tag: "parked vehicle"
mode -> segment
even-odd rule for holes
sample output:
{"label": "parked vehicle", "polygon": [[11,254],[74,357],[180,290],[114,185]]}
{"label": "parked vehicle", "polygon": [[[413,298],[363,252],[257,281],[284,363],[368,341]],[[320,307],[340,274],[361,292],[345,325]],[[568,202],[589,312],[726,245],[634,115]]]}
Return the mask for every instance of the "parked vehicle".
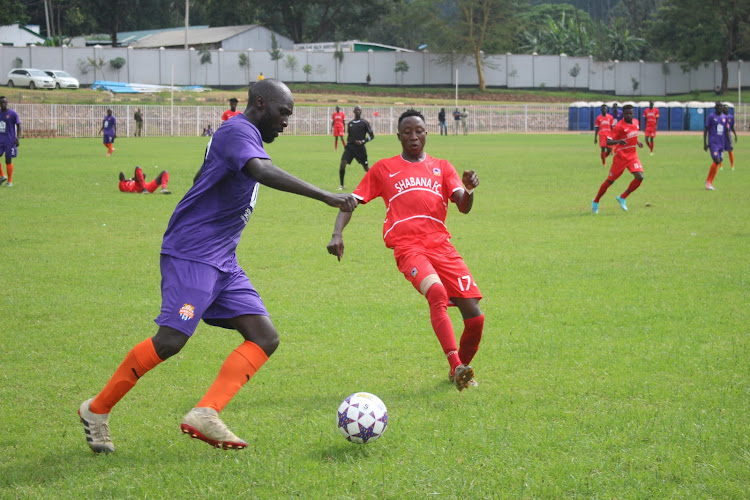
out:
{"label": "parked vehicle", "polygon": [[55,86],[58,89],[64,88],[77,89],[79,88],[79,81],[67,72],[60,70],[42,70],[49,76],[54,80]]}
{"label": "parked vehicle", "polygon": [[8,87],[12,87],[16,86],[27,87],[30,89],[41,88],[55,89],[55,82],[51,77],[41,70],[28,68],[18,68],[12,70],[8,73],[7,84]]}

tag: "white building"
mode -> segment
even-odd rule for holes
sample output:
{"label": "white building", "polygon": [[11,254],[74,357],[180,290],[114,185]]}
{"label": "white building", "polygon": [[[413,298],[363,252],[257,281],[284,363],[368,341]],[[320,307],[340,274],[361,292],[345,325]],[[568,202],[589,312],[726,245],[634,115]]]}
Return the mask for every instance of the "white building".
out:
{"label": "white building", "polygon": [[[243,25],[241,26],[232,26],[197,29],[189,29],[187,33],[187,42],[189,47],[198,49],[201,45],[213,50],[221,49],[226,50],[246,50],[250,49],[264,51],[272,49],[272,33],[276,38],[278,47],[283,50],[290,51],[295,47],[292,39],[274,32],[262,25]],[[145,37],[129,45],[135,49],[148,48],[184,48],[185,42],[185,30],[172,30],[159,32]]]}
{"label": "white building", "polygon": [[0,45],[6,46],[23,47],[40,43],[44,43],[45,38],[40,35],[40,25],[21,25],[16,23],[11,25],[0,26]]}

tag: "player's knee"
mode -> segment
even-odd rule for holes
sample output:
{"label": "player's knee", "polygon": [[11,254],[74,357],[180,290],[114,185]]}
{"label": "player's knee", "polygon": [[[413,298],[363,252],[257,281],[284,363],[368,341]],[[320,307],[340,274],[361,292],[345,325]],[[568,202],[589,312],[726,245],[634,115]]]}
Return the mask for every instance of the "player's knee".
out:
{"label": "player's knee", "polygon": [[644,176],[642,172],[635,172],[634,176],[636,180],[642,181],[644,178]]}
{"label": "player's knee", "polygon": [[160,359],[165,360],[178,353],[182,349],[189,339],[187,335],[179,331],[166,327],[160,327],[158,332],[152,339],[153,344],[157,355]]}
{"label": "player's knee", "polygon": [[269,357],[273,354],[278,347],[280,340],[277,331],[272,325],[270,328],[262,328],[255,332],[249,337],[242,335],[246,339],[258,345],[265,353]]}
{"label": "player's knee", "polygon": [[444,289],[444,288],[437,274],[431,274],[424,277],[421,282],[419,286],[419,291],[424,295],[426,295],[428,291],[433,285],[438,284]]}

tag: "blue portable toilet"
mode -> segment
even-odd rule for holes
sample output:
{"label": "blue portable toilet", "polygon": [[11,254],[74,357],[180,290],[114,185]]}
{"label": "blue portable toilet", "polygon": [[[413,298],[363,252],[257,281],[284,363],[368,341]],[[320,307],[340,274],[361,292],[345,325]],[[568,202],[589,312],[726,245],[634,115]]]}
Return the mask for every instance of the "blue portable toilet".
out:
{"label": "blue portable toilet", "polygon": [[582,102],[579,112],[579,121],[578,130],[592,130],[592,117],[589,102]]}
{"label": "blue portable toilet", "polygon": [[638,101],[637,104],[638,111],[635,116],[639,121],[641,129],[645,129],[645,121],[643,118],[643,113],[645,109],[649,107],[649,102],[647,101]]}
{"label": "blue portable toilet", "polygon": [[676,131],[680,131],[685,130],[686,114],[686,108],[684,103],[672,101],[666,104],[669,111],[669,130]]}
{"label": "blue portable toilet", "polygon": [[578,120],[580,108],[580,102],[574,102],[569,105],[568,128],[571,131],[578,130]]}
{"label": "blue portable toilet", "polygon": [[659,110],[659,118],[657,124],[657,131],[662,131],[669,130],[669,110],[666,103],[661,101],[654,101],[654,107]]}
{"label": "blue portable toilet", "polygon": [[705,103],[696,101],[687,102],[686,109],[686,129],[692,131],[702,131],[705,127],[706,111]]}
{"label": "blue portable toilet", "polygon": [[594,130],[595,126],[596,119],[600,116],[601,112],[601,106],[607,103],[600,101],[593,101],[588,103],[590,111],[591,117],[591,124],[589,130]]}

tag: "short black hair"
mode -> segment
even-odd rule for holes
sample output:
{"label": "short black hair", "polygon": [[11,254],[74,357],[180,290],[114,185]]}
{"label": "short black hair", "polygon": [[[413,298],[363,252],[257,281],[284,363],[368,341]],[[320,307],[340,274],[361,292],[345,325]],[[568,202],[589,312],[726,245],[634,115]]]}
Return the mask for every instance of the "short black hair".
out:
{"label": "short black hair", "polygon": [[634,105],[629,104],[627,104],[622,107],[623,111],[624,111],[635,108],[632,106]]}
{"label": "short black hair", "polygon": [[231,98],[230,97],[229,102],[238,102],[238,99],[236,98]]}
{"label": "short black hair", "polygon": [[424,122],[425,120],[424,116],[418,111],[414,109],[408,109],[408,110],[402,113],[399,118],[397,128],[400,128],[400,126],[403,120],[409,117],[415,116],[420,118]]}

